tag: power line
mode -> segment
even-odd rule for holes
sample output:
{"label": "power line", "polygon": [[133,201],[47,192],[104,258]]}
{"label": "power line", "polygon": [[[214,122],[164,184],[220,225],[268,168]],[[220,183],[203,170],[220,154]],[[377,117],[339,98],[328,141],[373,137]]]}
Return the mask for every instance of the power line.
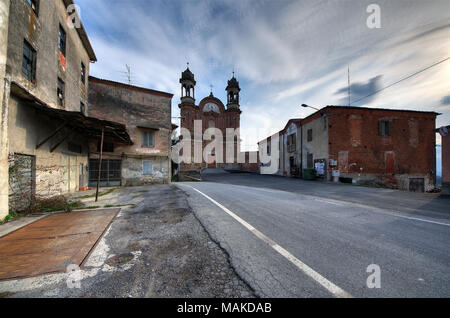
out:
{"label": "power line", "polygon": [[352,102],[352,104],[358,103],[358,102],[363,100],[391,87],[401,82],[411,78],[427,70],[444,62],[448,60],[450,60],[450,57],[448,57],[434,64],[423,69],[396,82],[389,85],[370,94],[364,97]]}

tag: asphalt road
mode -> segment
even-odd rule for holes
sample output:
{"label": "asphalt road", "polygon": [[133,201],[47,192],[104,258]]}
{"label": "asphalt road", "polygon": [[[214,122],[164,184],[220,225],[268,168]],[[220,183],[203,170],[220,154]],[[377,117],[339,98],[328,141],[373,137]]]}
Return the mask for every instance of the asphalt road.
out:
{"label": "asphalt road", "polygon": [[[433,211],[423,212],[416,205],[427,199],[408,200],[409,195],[412,199],[415,194],[389,191],[388,200],[399,197],[398,202],[406,209],[370,202],[375,193],[379,201],[384,198],[379,189],[348,187],[344,191],[355,192],[353,199],[342,196],[332,197],[321,194],[321,184],[306,184],[304,192],[277,189],[275,180],[285,180],[251,176],[257,184],[241,185],[249,182],[248,175],[237,176],[215,176],[214,182],[182,183],[176,184],[189,195],[188,201],[200,221],[214,240],[229,253],[232,264],[238,274],[262,297],[331,297],[343,295],[332,291],[337,289],[355,297],[450,297],[450,217],[445,204],[433,206]],[[368,273],[367,268],[373,264],[378,265],[381,271],[380,288],[368,288],[367,279],[373,272]],[[431,201],[437,200],[438,196],[430,196]],[[334,193],[339,193],[338,188],[334,188]]]}

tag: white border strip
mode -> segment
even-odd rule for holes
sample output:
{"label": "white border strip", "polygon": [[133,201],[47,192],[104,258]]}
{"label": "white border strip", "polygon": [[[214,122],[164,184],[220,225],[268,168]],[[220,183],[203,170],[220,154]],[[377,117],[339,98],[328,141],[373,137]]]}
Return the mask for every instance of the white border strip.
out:
{"label": "white border strip", "polygon": [[336,285],[322,276],[307,265],[302,262],[294,256],[289,252],[280,246],[268,237],[259,231],[250,224],[222,205],[210,197],[193,187],[189,186],[194,190],[209,200],[228,214],[249,230],[256,236],[272,247],[276,251],[292,263],[303,272],[314,280],[326,289],[337,298],[352,298],[352,296]]}

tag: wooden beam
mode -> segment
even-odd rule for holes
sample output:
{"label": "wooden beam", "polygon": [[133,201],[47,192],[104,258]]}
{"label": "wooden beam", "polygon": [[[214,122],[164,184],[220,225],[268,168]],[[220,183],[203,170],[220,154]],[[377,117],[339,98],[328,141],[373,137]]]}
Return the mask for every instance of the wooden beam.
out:
{"label": "wooden beam", "polygon": [[50,149],[50,153],[53,153],[54,151],[55,150],[69,137],[75,132],[72,131],[70,132],[63,137],[65,138],[63,138],[54,146]]}
{"label": "wooden beam", "polygon": [[99,167],[98,172],[98,176],[96,189],[96,193],[95,202],[98,202],[99,189],[99,185],[101,177],[102,158],[103,152],[104,133],[104,127],[102,127],[101,141],[100,146]]}
{"label": "wooden beam", "polygon": [[50,136],[44,139],[44,140],[37,144],[36,149],[38,149],[42,146],[48,141],[61,131],[64,127],[65,128],[68,123],[69,122],[65,122],[57,128]]}

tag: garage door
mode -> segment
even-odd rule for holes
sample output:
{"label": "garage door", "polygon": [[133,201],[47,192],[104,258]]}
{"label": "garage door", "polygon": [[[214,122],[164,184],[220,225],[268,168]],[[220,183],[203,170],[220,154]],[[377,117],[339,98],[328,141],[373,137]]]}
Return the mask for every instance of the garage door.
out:
{"label": "garage door", "polygon": [[[108,187],[121,186],[121,172],[122,160],[103,159],[100,177],[100,187]],[[99,171],[99,159],[89,159],[89,187],[96,187]]]}

